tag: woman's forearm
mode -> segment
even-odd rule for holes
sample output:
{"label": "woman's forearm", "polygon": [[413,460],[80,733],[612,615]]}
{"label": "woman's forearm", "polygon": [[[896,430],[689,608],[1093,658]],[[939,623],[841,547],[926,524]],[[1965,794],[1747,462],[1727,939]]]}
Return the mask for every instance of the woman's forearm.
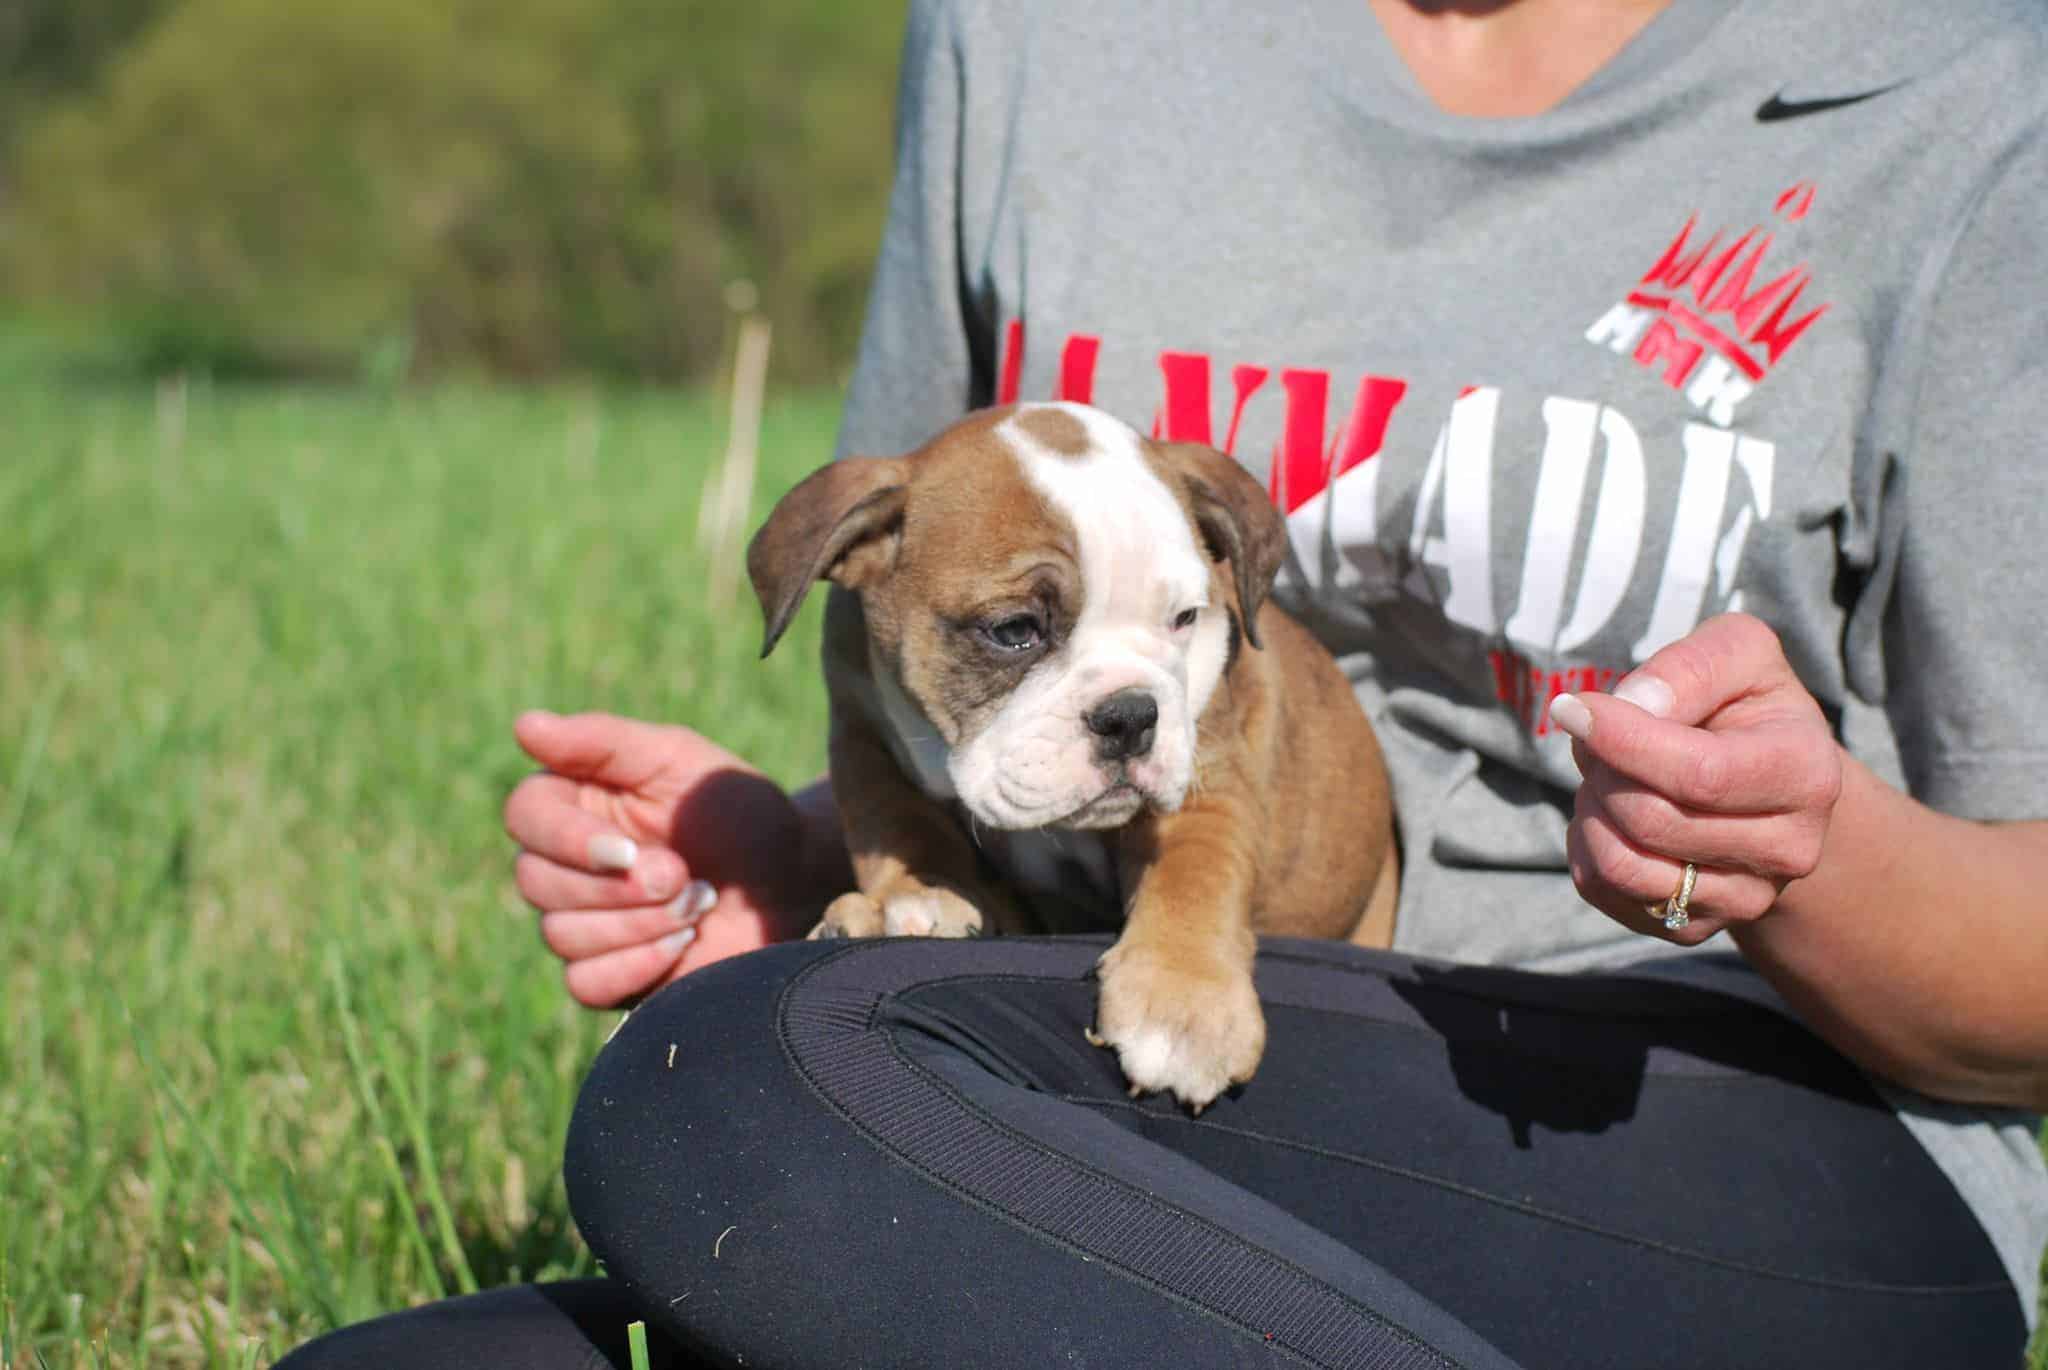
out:
{"label": "woman's forearm", "polygon": [[2048,1110],[2048,822],[1982,824],[1937,813],[1891,787],[1853,760],[1845,760],[1843,786],[1819,865],[1812,874],[1787,886],[1768,915],[1730,930],[1742,952],[1819,1033],[1869,1070],[1913,1089],[1947,1099]]}

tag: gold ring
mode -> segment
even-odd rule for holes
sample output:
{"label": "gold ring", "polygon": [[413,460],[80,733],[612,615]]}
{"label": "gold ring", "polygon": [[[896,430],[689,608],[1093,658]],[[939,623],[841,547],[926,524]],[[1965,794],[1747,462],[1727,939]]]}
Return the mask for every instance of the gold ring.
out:
{"label": "gold ring", "polygon": [[1666,931],[1676,931],[1685,928],[1690,921],[1688,904],[1694,890],[1698,876],[1698,868],[1694,863],[1686,862],[1680,884],[1672,896],[1661,905],[1648,906],[1647,910],[1652,916],[1661,918]]}

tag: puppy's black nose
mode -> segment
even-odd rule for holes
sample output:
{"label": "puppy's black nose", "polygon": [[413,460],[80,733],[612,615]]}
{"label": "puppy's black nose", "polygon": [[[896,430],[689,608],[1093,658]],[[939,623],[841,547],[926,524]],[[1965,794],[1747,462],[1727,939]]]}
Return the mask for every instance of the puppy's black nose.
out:
{"label": "puppy's black nose", "polygon": [[1113,694],[1100,702],[1084,716],[1087,726],[1098,738],[1096,753],[1101,760],[1120,760],[1143,756],[1148,753],[1154,741],[1158,716],[1157,702],[1152,695],[1140,689],[1126,689]]}

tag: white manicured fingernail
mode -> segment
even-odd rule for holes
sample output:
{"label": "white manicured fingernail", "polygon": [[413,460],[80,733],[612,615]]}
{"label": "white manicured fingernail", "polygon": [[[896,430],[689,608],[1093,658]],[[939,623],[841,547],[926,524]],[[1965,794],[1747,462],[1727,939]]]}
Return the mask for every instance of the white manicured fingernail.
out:
{"label": "white manicured fingernail", "polygon": [[693,927],[684,927],[661,938],[658,945],[663,956],[672,958],[680,955],[697,938],[697,929]]}
{"label": "white manicured fingernail", "polygon": [[693,925],[715,906],[718,900],[717,889],[708,882],[699,880],[691,882],[669,906],[670,915],[677,923],[687,927]]}
{"label": "white manicured fingernail", "polygon": [[637,857],[637,846],[631,839],[618,834],[604,833],[593,836],[588,843],[589,864],[601,870],[620,871],[630,870]]}
{"label": "white manicured fingernail", "polygon": [[1652,675],[1637,673],[1625,678],[1613,691],[1614,697],[1628,702],[1658,718],[1669,717],[1675,701],[1672,690],[1666,683]]}
{"label": "white manicured fingernail", "polygon": [[1592,716],[1586,704],[1571,693],[1557,695],[1550,701],[1550,718],[1555,725],[1574,739],[1583,741],[1589,736],[1592,726]]}

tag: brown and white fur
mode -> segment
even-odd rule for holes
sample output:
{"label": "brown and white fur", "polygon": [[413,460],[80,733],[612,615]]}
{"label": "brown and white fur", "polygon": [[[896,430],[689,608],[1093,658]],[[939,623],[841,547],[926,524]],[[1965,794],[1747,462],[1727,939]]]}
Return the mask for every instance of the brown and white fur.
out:
{"label": "brown and white fur", "polygon": [[832,580],[824,654],[831,713],[830,772],[859,888],[832,903],[812,936],[937,935],[1122,927],[1100,962],[1095,1040],[1114,1048],[1134,1093],[1165,1089],[1196,1110],[1252,1075],[1264,1048],[1265,1024],[1251,983],[1255,932],[1330,937],[1383,946],[1391,940],[1397,873],[1386,775],[1377,742],[1339,669],[1313,637],[1266,599],[1284,552],[1285,527],[1255,480],[1226,455],[1205,447],[1151,441],[1099,410],[1060,403],[978,411],[905,457],[843,459],[811,475],[783,499],[749,547],[749,569],[775,646],[814,580]]}

